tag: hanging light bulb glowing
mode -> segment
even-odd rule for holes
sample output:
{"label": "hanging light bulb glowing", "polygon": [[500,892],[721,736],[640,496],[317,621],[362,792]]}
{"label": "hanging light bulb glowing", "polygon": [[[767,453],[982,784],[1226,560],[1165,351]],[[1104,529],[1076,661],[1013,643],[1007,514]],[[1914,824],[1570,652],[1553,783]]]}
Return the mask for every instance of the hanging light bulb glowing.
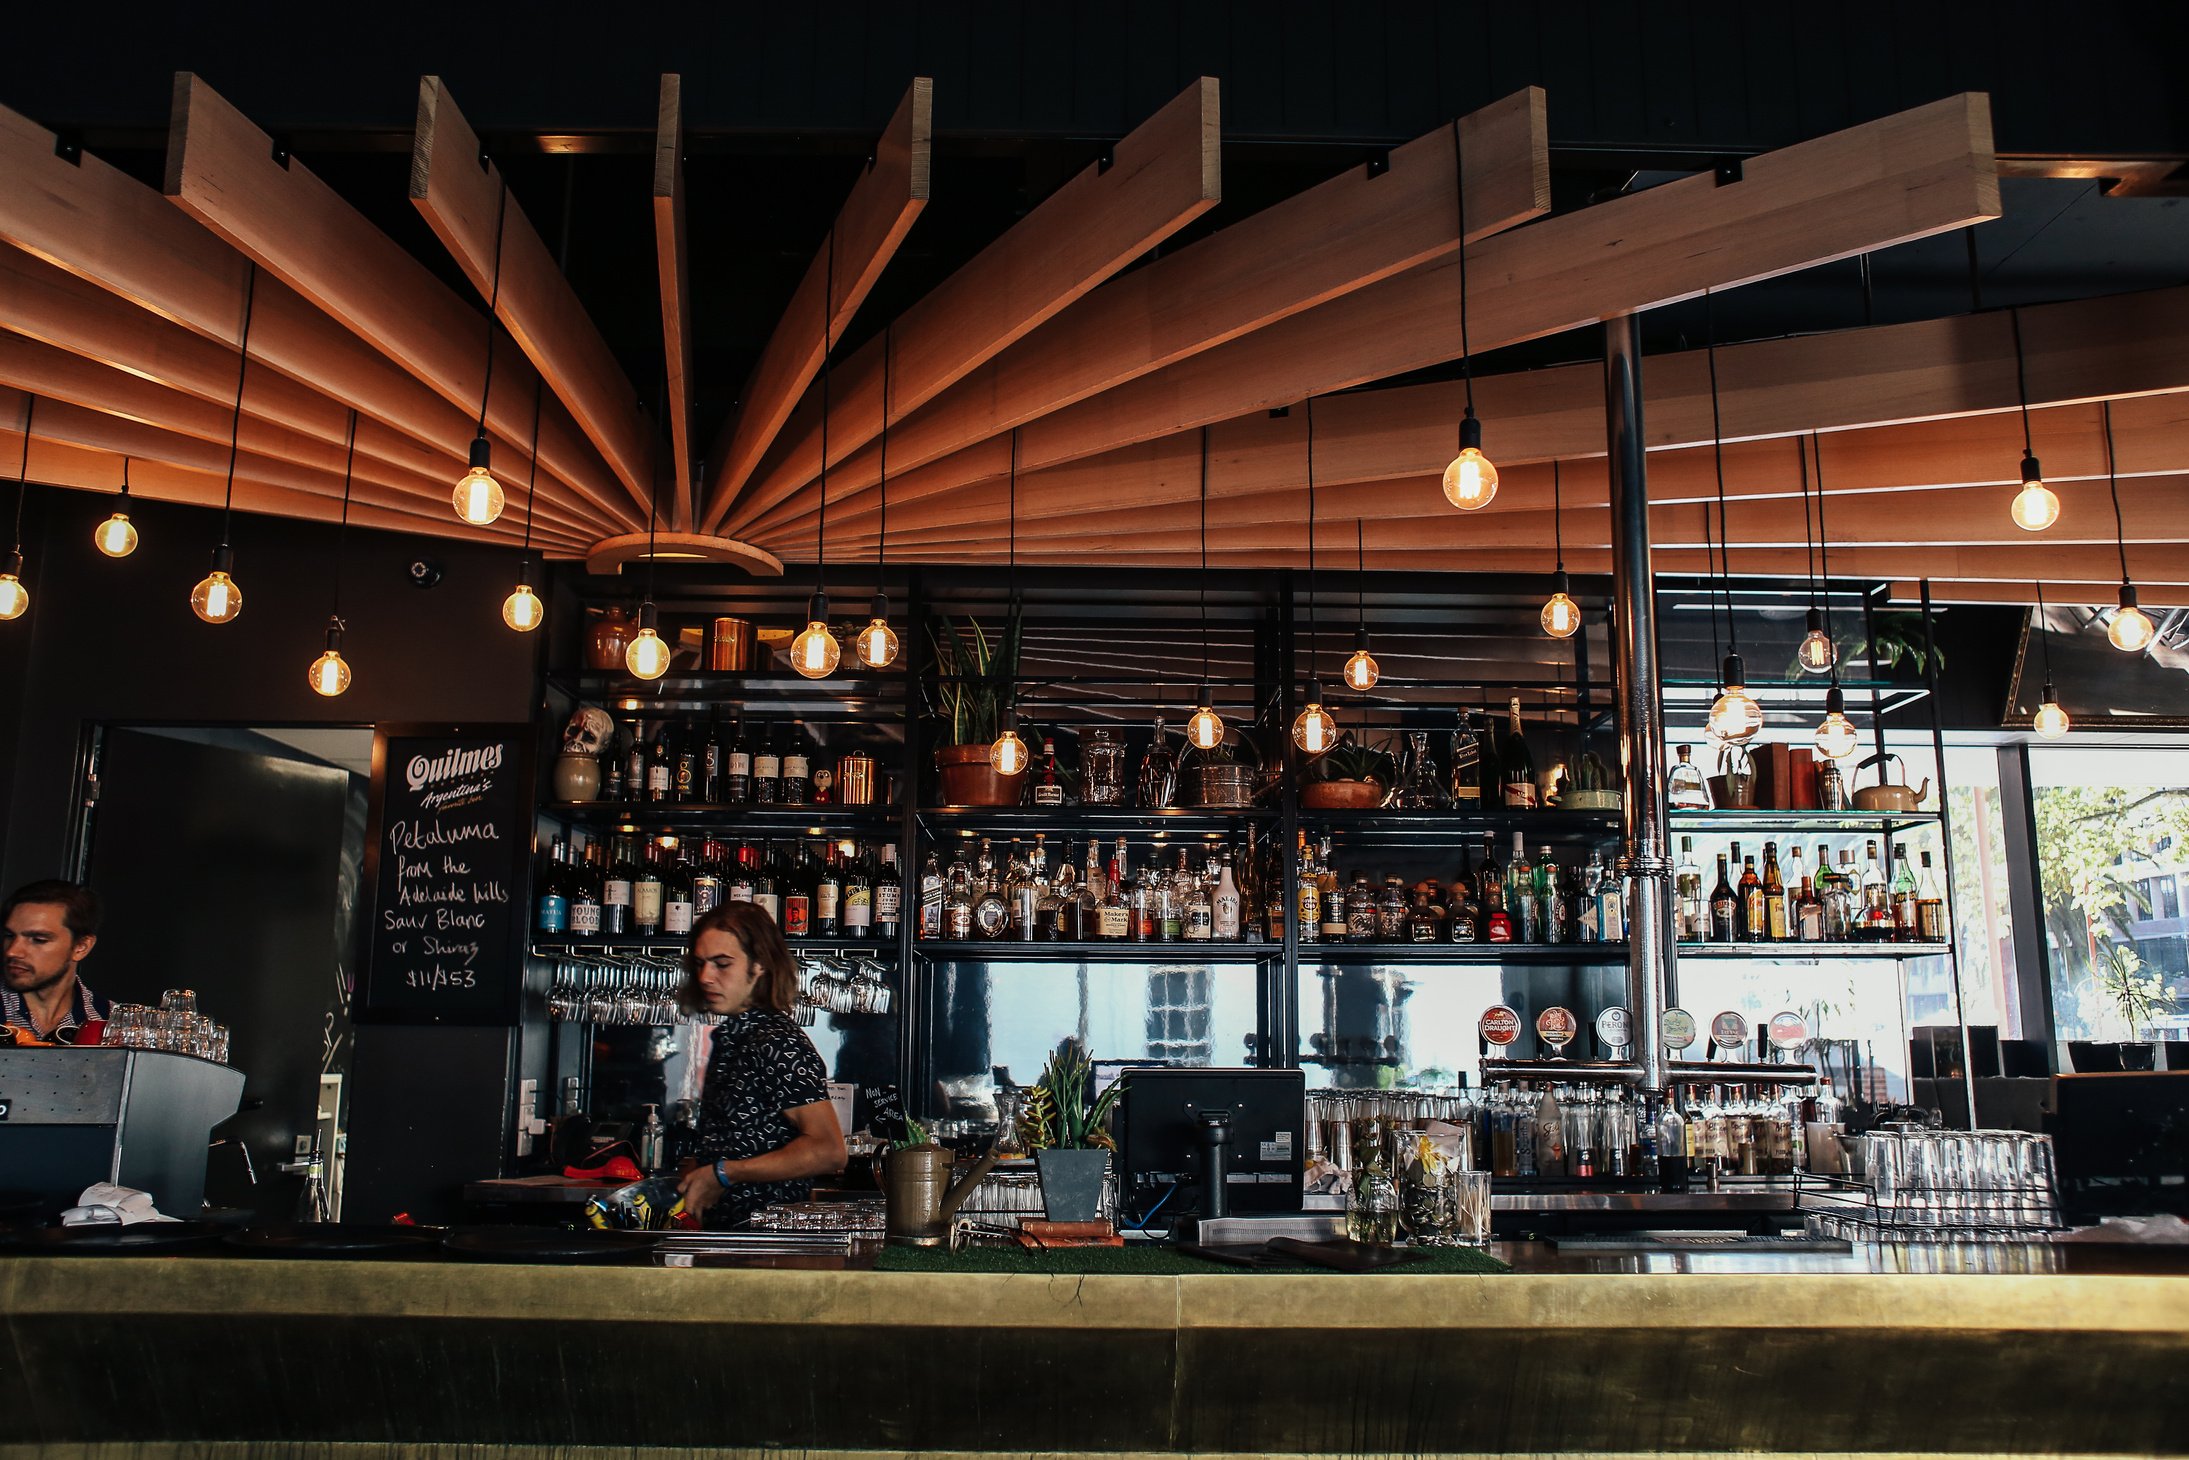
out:
{"label": "hanging light bulb glowing", "polygon": [[1222,743],[1225,735],[1225,724],[1213,708],[1211,690],[1205,682],[1200,689],[1198,707],[1186,724],[1185,733],[1189,744],[1201,751],[1213,750]]}
{"label": "hanging light bulb glowing", "polygon": [[475,526],[486,526],[496,521],[504,511],[505,499],[503,489],[490,470],[491,443],[482,432],[470,446],[469,469],[456,485],[452,498],[454,509],[461,520]]}
{"label": "hanging light bulb glowing", "polygon": [[1856,729],[1846,716],[1844,694],[1836,682],[1828,689],[1825,716],[1815,732],[1814,745],[1818,753],[1832,760],[1843,759],[1857,748],[1858,740]]}
{"label": "hanging light bulb glowing", "polygon": [[840,663],[841,649],[827,625],[828,607],[826,593],[816,590],[809,602],[809,623],[793,640],[790,652],[792,667],[802,676],[816,680],[833,673]]}
{"label": "hanging light bulb glowing", "polygon": [[27,610],[30,593],[20,580],[24,561],[19,551],[10,555],[5,571],[0,571],[0,620],[13,620],[21,617]]}
{"label": "hanging light bulb glowing", "polygon": [[1015,713],[1007,716],[1004,728],[990,746],[989,759],[992,768],[998,775],[1015,776],[1025,771],[1030,761],[1030,751],[1025,742],[1018,736],[1015,726]]}
{"label": "hanging light bulb glowing", "polygon": [[2120,589],[2119,608],[2108,627],[2108,637],[2113,646],[2125,652],[2139,652],[2149,645],[2155,636],[2155,626],[2138,604],[2136,588],[2125,581]]}
{"label": "hanging light bulb glowing", "polygon": [[1581,613],[1577,603],[1570,597],[1568,575],[1561,569],[1555,577],[1553,594],[1545,604],[1540,615],[1541,627],[1548,636],[1559,639],[1570,638],[1581,627]]}
{"label": "hanging light bulb glowing", "polygon": [[641,606],[638,632],[627,647],[625,657],[627,670],[636,677],[649,680],[660,678],[668,669],[672,656],[670,646],[658,635],[656,608],[649,598]]}
{"label": "hanging light bulb glowing", "polygon": [[332,698],[345,692],[352,684],[352,672],[340,651],[344,624],[338,616],[330,619],[327,631],[325,651],[308,668],[308,681],[312,689],[322,696]]}
{"label": "hanging light bulb glowing", "polygon": [[125,558],[136,549],[139,543],[139,534],[125,512],[116,511],[94,531],[94,544],[101,553],[111,558]]}
{"label": "hanging light bulb glowing", "polygon": [[2041,704],[2033,717],[2033,728],[2039,736],[2048,739],[2059,739],[2066,735],[2071,727],[2071,721],[2066,713],[2058,703],[2053,683],[2048,676],[2043,685]]}
{"label": "hanging light bulb glowing", "polygon": [[1337,722],[1322,705],[1323,691],[1319,680],[1311,680],[1307,692],[1307,703],[1293,723],[1292,738],[1299,749],[1310,755],[1322,754],[1336,744],[1338,736]]}
{"label": "hanging light bulb glowing", "polygon": [[2059,498],[2044,482],[2038,460],[2032,455],[2024,455],[2021,468],[2022,484],[2011,505],[2011,516],[2016,525],[2025,530],[2034,532],[2046,530],[2059,520],[2061,509]]}
{"label": "hanging light bulb glowing", "polygon": [[899,651],[899,639],[887,622],[889,607],[887,594],[877,591],[870,604],[870,621],[855,637],[855,652],[861,665],[870,669],[884,669],[893,663]]}
{"label": "hanging light bulb glowing", "polygon": [[1807,631],[1797,651],[1797,658],[1802,669],[1813,674],[1829,673],[1837,663],[1836,646],[1825,629],[1821,612],[1813,608],[1807,612]]}
{"label": "hanging light bulb glowing", "polygon": [[1745,673],[1741,656],[1729,653],[1724,660],[1721,694],[1713,704],[1707,718],[1710,733],[1727,742],[1744,742],[1752,738],[1762,727],[1764,716],[1760,706],[1745,687]]}
{"label": "hanging light bulb glowing", "polygon": [[1380,667],[1369,651],[1367,630],[1363,626],[1357,633],[1355,649],[1343,667],[1343,680],[1348,687],[1356,691],[1367,691],[1376,685],[1380,677]]}
{"label": "hanging light bulb glowing", "polygon": [[231,623],[240,613],[243,596],[231,576],[233,557],[232,549],[224,543],[214,551],[211,572],[195,586],[190,599],[192,610],[205,622],[219,624]]}
{"label": "hanging light bulb glowing", "polygon": [[517,584],[502,604],[502,616],[506,625],[514,632],[530,632],[541,624],[544,618],[544,605],[530,584],[531,563],[528,555],[521,563]]}
{"label": "hanging light bulb glowing", "polygon": [[1461,447],[1459,453],[1447,466],[1443,475],[1443,491],[1449,502],[1460,510],[1475,510],[1486,506],[1495,496],[1499,481],[1497,469],[1481,450],[1482,431],[1480,422],[1469,407],[1462,421],[1460,431]]}

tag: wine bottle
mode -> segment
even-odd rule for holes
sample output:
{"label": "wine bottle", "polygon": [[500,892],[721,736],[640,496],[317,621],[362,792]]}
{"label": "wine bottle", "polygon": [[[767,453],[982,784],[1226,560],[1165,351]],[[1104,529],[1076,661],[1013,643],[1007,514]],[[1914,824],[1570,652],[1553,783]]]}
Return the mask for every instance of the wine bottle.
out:
{"label": "wine bottle", "polygon": [[751,797],[752,769],[753,754],[743,735],[742,712],[738,713],[735,721],[732,740],[726,755],[722,794],[722,802],[733,805],[744,805]]}
{"label": "wine bottle", "polygon": [[751,802],[760,805],[771,805],[777,802],[780,788],[781,754],[777,747],[776,728],[772,725],[753,758],[752,769]]}
{"label": "wine bottle", "polygon": [[779,760],[779,783],[776,798],[777,803],[786,806],[802,806],[810,803],[810,763],[805,730],[802,722],[793,722],[790,733],[790,742]]}
{"label": "wine bottle", "polygon": [[1508,728],[1499,749],[1499,768],[1501,777],[1503,805],[1508,809],[1534,809],[1537,804],[1534,766],[1523,732],[1519,697],[1510,699]]}

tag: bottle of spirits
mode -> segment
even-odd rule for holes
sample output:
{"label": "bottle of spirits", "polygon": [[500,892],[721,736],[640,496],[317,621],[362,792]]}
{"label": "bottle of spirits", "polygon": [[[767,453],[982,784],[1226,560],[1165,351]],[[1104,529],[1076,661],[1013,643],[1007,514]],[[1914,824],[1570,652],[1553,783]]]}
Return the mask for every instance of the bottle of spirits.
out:
{"label": "bottle of spirits", "polygon": [[1668,805],[1675,810],[1708,810],[1711,804],[1705,781],[1699,768],[1692,763],[1691,746],[1683,744],[1677,747],[1677,758],[1668,776],[1667,789]]}
{"label": "bottle of spirits", "polygon": [[1682,836],[1680,859],[1676,867],[1675,882],[1678,913],[1678,936],[1681,941],[1701,942],[1707,939],[1707,907],[1703,896],[1702,870],[1694,858],[1692,837]]}
{"label": "bottle of spirits", "polygon": [[1904,843],[1896,843],[1891,845],[1893,873],[1889,886],[1889,897],[1892,919],[1891,938],[1896,941],[1915,941],[1917,934],[1919,893],[1913,865]]}
{"label": "bottle of spirits", "polygon": [[668,866],[664,880],[662,934],[671,937],[688,937],[691,933],[695,915],[695,898],[692,870],[688,858],[681,855]]}
{"label": "bottle of spirits", "polygon": [[[1185,941],[1206,942],[1215,939],[1215,909],[1205,880],[1197,875],[1188,879],[1182,912],[1182,934]],[[1186,853],[1181,848],[1180,856],[1182,864]]]}
{"label": "bottle of spirits", "polygon": [[1568,941],[1567,907],[1557,867],[1552,859],[1549,846],[1540,847],[1533,871],[1535,899],[1538,905],[1538,920],[1542,943],[1557,944]]}
{"label": "bottle of spirits", "polygon": [[1743,858],[1743,868],[1739,884],[1742,913],[1741,934],[1743,942],[1763,942],[1767,935],[1767,912],[1762,880],[1756,869],[1754,856]]}
{"label": "bottle of spirits", "polygon": [[751,802],[757,805],[772,805],[777,803],[780,789],[781,757],[777,739],[778,727],[770,726],[753,757],[752,766]]}
{"label": "bottle of spirits", "polygon": [[1732,943],[1740,940],[1741,913],[1739,897],[1728,876],[1728,855],[1721,852],[1717,857],[1718,877],[1710,897],[1711,941],[1719,943]]}
{"label": "bottle of spirits", "polygon": [[1183,935],[1186,872],[1184,847],[1178,850],[1178,866],[1175,871],[1163,867],[1151,856],[1150,871],[1154,881],[1152,889],[1157,941],[1178,942]]}
{"label": "bottle of spirits", "polygon": [[951,865],[947,888],[942,894],[939,904],[944,938],[953,941],[967,941],[974,937],[974,892],[970,872],[965,863],[959,860]]}
{"label": "bottle of spirits", "polygon": [[1371,944],[1378,941],[1378,923],[1375,890],[1370,886],[1366,872],[1356,872],[1341,894],[1328,899],[1341,904],[1340,921],[1342,930],[1338,941],[1357,944]]}
{"label": "bottle of spirits", "polygon": [[745,805],[752,797],[753,755],[743,733],[742,711],[735,720],[733,737],[726,754],[722,799],[727,805]]}
{"label": "bottle of spirits", "polygon": [[1483,810],[1483,744],[1473,725],[1470,711],[1462,708],[1458,714],[1458,726],[1452,735],[1450,749],[1450,784],[1453,809],[1461,814],[1473,814]]}
{"label": "bottle of spirits", "polygon": [[1040,778],[1032,788],[1032,801],[1036,806],[1055,807],[1065,804],[1065,788],[1060,778],[1054,742],[1052,738],[1045,736],[1042,742],[1042,769]]}
{"label": "bottle of spirits", "polygon": [[807,737],[802,722],[792,722],[789,743],[778,763],[780,780],[776,798],[777,803],[786,806],[803,806],[811,803],[811,779]]}
{"label": "bottle of spirits", "polygon": [[1857,934],[1859,939],[1870,941],[1888,941],[1893,935],[1892,889],[1880,868],[1876,841],[1866,842],[1866,861],[1861,880],[1861,919]]}
{"label": "bottle of spirits", "polygon": [[1537,804],[1534,764],[1523,733],[1519,697],[1510,699],[1508,729],[1499,747],[1498,759],[1502,783],[1502,800],[1506,809],[1534,809]]}
{"label": "bottle of spirits", "polygon": [[1302,944],[1318,943],[1321,939],[1324,919],[1320,869],[1316,864],[1314,855],[1303,832],[1300,837],[1297,862],[1295,919],[1297,941]]}
{"label": "bottle of spirits", "polygon": [[[1089,837],[1081,880],[1082,904],[1089,909],[1097,909],[1106,901],[1107,881],[1102,865],[1100,844],[1097,838]],[[1086,937],[1097,937],[1096,919],[1087,921]]]}
{"label": "bottle of spirits", "polygon": [[1803,942],[1822,942],[1825,936],[1823,903],[1814,888],[1812,878],[1805,876],[1801,879],[1795,914],[1795,927],[1797,939]]}
{"label": "bottle of spirits", "polygon": [[1242,918],[1243,898],[1235,877],[1231,851],[1227,848],[1223,853],[1216,886],[1211,896],[1212,914],[1211,938],[1218,941],[1238,941],[1242,934]]}
{"label": "bottle of spirits", "polygon": [[1010,904],[1004,893],[1002,879],[992,864],[989,870],[981,875],[973,907],[973,930],[976,937],[986,939],[1002,939],[1010,932]]}
{"label": "bottle of spirits", "polygon": [[1690,1142],[1687,1124],[1681,1113],[1676,1099],[1665,1098],[1655,1114],[1657,1155],[1662,1189],[1668,1192],[1683,1192],[1688,1189]]}
{"label": "bottle of spirits", "polygon": [[1160,935],[1158,888],[1161,872],[1152,855],[1148,862],[1130,882],[1130,905],[1132,912],[1132,932],[1135,941],[1148,942],[1157,941]]}
{"label": "bottle of spirits", "polygon": [[1948,940],[1949,930],[1945,899],[1941,888],[1933,873],[1931,851],[1925,850],[1920,855],[1921,872],[1918,880],[1916,914],[1916,938],[1922,942],[1942,943]]}
{"label": "bottle of spirits", "polygon": [[1377,941],[1388,944],[1403,943],[1407,941],[1408,900],[1400,878],[1395,875],[1386,875],[1376,897],[1375,912],[1375,935]]}
{"label": "bottle of spirits", "polygon": [[1479,919],[1482,942],[1512,942],[1512,925],[1504,902],[1503,871],[1496,858],[1494,837],[1486,834],[1484,838],[1485,852],[1479,875]]}
{"label": "bottle of spirits", "polygon": [[1133,919],[1126,879],[1128,871],[1126,842],[1122,836],[1115,841],[1113,858],[1108,874],[1102,879],[1103,895],[1097,918],[1096,936],[1101,939],[1122,940],[1133,936]]}
{"label": "bottle of spirits", "polygon": [[584,856],[575,865],[569,901],[569,933],[581,937],[597,936],[602,930],[602,915],[599,889],[601,880],[598,859],[599,846],[595,843],[586,847]]}
{"label": "bottle of spirits", "polygon": [[1174,804],[1177,767],[1176,758],[1168,742],[1166,721],[1160,715],[1154,719],[1150,746],[1139,765],[1137,779],[1137,805],[1146,808],[1165,808]]}
{"label": "bottle of spirits", "polygon": [[1438,941],[1439,921],[1432,909],[1428,888],[1424,887],[1416,890],[1407,914],[1407,941],[1411,943],[1433,943]]}
{"label": "bottle of spirits", "polygon": [[1514,943],[1536,944],[1543,941],[1540,916],[1541,906],[1534,887],[1534,870],[1525,858],[1522,834],[1516,831],[1513,835],[1512,855],[1507,866],[1507,903],[1515,915],[1512,919]]}
{"label": "bottle of spirits", "polygon": [[644,859],[640,864],[631,882],[631,919],[633,930],[640,937],[653,937],[661,931],[664,910],[665,890],[659,866],[659,847],[649,841],[644,848]]}
{"label": "bottle of spirits", "polygon": [[1786,890],[1777,858],[1775,841],[1766,841],[1764,848],[1763,890],[1765,911],[1764,940],[1774,942],[1782,942],[1788,939]]}
{"label": "bottle of spirits", "polygon": [[1595,900],[1598,920],[1601,927],[1603,941],[1616,943],[1626,940],[1625,910],[1628,878],[1630,867],[1624,854],[1617,857],[1600,882]]}
{"label": "bottle of spirits", "polygon": [[552,842],[549,856],[542,867],[537,885],[535,928],[541,934],[565,934],[569,928],[568,851],[566,839],[556,837]]}

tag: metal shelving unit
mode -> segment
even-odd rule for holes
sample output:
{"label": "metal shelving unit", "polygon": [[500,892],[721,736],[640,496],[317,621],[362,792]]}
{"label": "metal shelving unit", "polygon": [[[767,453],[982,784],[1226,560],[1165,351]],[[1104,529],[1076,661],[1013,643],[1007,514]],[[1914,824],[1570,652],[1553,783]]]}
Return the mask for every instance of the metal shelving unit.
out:
{"label": "metal shelving unit", "polygon": [[1952,951],[1950,943],[1940,943],[1885,942],[1688,943],[1676,944],[1676,955],[1680,960],[1695,959],[1767,961],[1842,960],[1862,959],[1895,961],[1948,955]]}

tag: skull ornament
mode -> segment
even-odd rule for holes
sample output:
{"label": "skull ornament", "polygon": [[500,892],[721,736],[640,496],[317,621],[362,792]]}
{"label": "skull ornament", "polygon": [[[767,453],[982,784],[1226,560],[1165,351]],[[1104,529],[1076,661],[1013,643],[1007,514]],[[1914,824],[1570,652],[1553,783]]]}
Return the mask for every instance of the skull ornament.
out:
{"label": "skull ornament", "polygon": [[594,706],[580,706],[572,713],[564,729],[562,747],[565,753],[596,755],[600,753],[613,729],[613,720],[605,710]]}

